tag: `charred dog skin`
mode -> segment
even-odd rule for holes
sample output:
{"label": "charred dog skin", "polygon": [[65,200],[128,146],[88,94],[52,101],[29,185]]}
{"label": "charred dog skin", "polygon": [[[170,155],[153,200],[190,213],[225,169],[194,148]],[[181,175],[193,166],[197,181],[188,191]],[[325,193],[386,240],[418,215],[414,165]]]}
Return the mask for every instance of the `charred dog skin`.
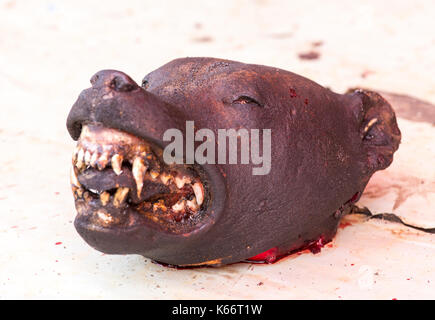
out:
{"label": "charred dog skin", "polygon": [[[388,102],[375,92],[358,90],[343,95],[337,94],[301,76],[276,68],[211,58],[184,58],[174,60],[147,75],[140,86],[124,73],[112,70],[102,70],[91,78],[92,87],[83,91],[73,106],[67,120],[68,132],[78,144],[73,156],[71,182],[78,214],[74,222],[77,231],[89,245],[103,252],[113,254],[140,254],[159,262],[176,266],[217,266],[250,259],[271,262],[276,258],[316,243],[321,244],[332,240],[341,218],[359,198],[373,173],[390,166],[401,139],[394,112]],[[271,170],[267,175],[252,175],[253,164],[218,164],[168,165],[162,159],[163,148],[168,144],[161,139],[167,129],[178,129],[186,136],[186,121],[194,121],[195,129],[208,128],[216,134],[218,129],[271,129]]]}

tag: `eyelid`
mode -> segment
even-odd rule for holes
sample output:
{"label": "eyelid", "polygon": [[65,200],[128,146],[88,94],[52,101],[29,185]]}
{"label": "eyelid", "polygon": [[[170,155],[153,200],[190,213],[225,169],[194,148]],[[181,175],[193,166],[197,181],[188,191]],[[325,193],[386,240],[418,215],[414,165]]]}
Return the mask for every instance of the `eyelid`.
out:
{"label": "eyelid", "polygon": [[263,107],[263,105],[255,99],[247,95],[243,95],[239,96],[231,102],[233,103],[231,104],[255,104],[259,106],[259,107]]}

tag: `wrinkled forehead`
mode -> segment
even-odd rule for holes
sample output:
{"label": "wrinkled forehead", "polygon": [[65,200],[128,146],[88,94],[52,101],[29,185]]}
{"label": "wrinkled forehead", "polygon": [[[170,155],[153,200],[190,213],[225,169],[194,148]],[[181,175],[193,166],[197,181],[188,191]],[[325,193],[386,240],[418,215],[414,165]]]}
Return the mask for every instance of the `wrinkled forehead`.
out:
{"label": "wrinkled forehead", "polygon": [[159,94],[177,93],[179,91],[186,93],[186,91],[195,91],[202,88],[209,89],[218,86],[231,90],[249,87],[254,87],[263,85],[278,76],[284,80],[286,72],[282,70],[258,65],[251,65],[233,61],[210,58],[185,58],[171,61],[167,64],[145,76],[143,81],[144,87]]}

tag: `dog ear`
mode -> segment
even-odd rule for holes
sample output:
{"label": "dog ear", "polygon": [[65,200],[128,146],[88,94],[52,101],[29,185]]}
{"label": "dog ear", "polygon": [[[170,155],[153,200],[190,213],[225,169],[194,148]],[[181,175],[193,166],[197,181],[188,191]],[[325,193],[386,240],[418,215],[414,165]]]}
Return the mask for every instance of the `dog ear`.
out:
{"label": "dog ear", "polygon": [[363,146],[367,155],[367,169],[372,172],[384,169],[390,165],[393,159],[393,154],[398,148],[401,138],[401,133],[397,125],[395,113],[391,106],[382,96],[375,92],[361,89],[356,89],[352,94],[358,96],[361,100],[362,104],[358,117],[360,129],[360,136],[362,140]]}

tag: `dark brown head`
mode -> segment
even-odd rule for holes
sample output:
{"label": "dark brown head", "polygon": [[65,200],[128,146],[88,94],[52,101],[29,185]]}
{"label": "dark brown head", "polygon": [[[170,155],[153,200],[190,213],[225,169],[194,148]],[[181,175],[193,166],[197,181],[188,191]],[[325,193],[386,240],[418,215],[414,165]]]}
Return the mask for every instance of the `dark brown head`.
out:
{"label": "dark brown head", "polygon": [[[317,239],[332,239],[340,217],[351,203],[357,201],[373,172],[388,166],[401,138],[390,105],[376,93],[359,91],[344,95],[338,95],[305,78],[280,69],[211,58],[186,58],[174,60],[146,76],[141,87],[122,72],[110,70],[100,71],[91,78],[92,87],[83,91],[71,110],[67,123],[70,135],[79,142],[73,157],[72,181],[78,215],[75,222],[76,229],[90,245],[106,253],[137,253],[164,263],[183,266],[218,265],[244,260],[273,248],[278,255],[300,248]],[[184,147],[178,158],[180,163],[168,163],[164,155],[176,139],[168,140],[168,132],[181,132]],[[235,133],[236,151],[223,134],[230,133]],[[213,144],[204,145],[205,137],[214,138]],[[207,163],[199,159],[198,155],[206,156]],[[191,142],[194,153],[189,153]]]}

